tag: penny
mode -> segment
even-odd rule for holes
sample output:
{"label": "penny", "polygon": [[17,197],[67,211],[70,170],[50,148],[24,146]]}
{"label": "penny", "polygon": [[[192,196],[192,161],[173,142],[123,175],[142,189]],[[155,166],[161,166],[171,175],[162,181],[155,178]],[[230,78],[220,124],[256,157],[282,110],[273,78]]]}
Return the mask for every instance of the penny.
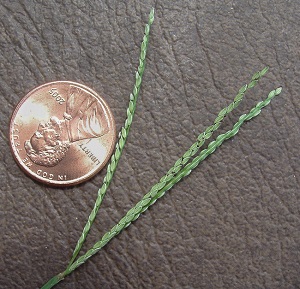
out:
{"label": "penny", "polygon": [[92,177],[103,168],[109,159],[115,144],[116,136],[115,123],[110,109],[105,101],[93,90],[83,85],[74,82],[64,81],[57,81],[44,84],[32,90],[18,104],[12,116],[10,126],[10,143],[13,155],[17,163],[28,175],[37,180],[47,184],[62,186],[78,184]]}

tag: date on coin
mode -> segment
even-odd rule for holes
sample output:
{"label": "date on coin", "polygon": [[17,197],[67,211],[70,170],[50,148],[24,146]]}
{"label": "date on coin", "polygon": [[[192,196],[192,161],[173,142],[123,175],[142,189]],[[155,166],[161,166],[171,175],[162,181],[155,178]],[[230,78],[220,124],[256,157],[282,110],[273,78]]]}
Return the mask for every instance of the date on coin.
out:
{"label": "date on coin", "polygon": [[49,184],[62,186],[78,184],[92,177],[103,168],[109,159],[115,144],[116,136],[115,123],[110,109],[105,101],[98,94],[88,87],[74,82],[64,81],[56,81],[39,86],[27,94],[18,104],[12,116],[10,126],[10,143],[13,155],[19,166],[30,176],[39,181]]}

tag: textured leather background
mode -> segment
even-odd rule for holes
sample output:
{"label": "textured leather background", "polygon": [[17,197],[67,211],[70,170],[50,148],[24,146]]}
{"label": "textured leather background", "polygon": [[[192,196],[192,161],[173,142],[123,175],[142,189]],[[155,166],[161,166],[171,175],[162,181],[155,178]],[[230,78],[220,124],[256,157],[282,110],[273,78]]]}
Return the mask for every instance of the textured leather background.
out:
{"label": "textured leather background", "polygon": [[256,118],[244,125],[237,136],[226,143],[131,226],[123,232],[95,256],[60,283],[58,288],[300,288],[300,227],[299,156],[298,149],[300,141],[299,98],[300,85],[299,38],[299,1],[196,1],[135,1],[31,0],[2,0],[0,6],[0,55],[1,197],[0,288],[38,288],[52,276],[64,270],[92,206],[104,175],[104,170],[90,181],[75,187],[60,189],[45,186],[30,179],[19,169],[10,152],[8,137],[9,118],[18,102],[28,91],[43,83],[56,80],[71,80],[86,84],[104,96],[113,111],[118,130],[124,121],[129,95],[132,89],[144,27],[151,5],[156,7],[156,17],[151,32],[150,45],[145,76],[131,133],[117,172],[84,249],[91,246],[137,202],[214,119],[220,109],[229,103],[242,85],[248,82],[254,72],[269,64],[270,70],[257,87],[247,94],[243,104],[222,124],[221,131],[229,129],[241,114],[247,111],[273,88],[283,85],[283,93]]}

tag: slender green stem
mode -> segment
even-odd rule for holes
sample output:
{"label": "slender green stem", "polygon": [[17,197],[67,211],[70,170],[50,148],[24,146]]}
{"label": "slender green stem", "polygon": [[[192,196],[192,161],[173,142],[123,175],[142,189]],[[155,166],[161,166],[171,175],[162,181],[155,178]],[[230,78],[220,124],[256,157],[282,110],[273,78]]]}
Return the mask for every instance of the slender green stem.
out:
{"label": "slender green stem", "polygon": [[152,8],[149,16],[149,20],[145,27],[144,37],[141,46],[141,51],[140,55],[139,64],[136,74],[136,79],[133,91],[130,95],[130,100],[129,105],[127,111],[127,118],[124,125],[121,130],[119,134],[119,139],[116,145],[115,151],[110,160],[110,163],[107,168],[107,172],[102,185],[98,192],[97,198],[93,208],[88,218],[88,220],[84,228],[75,248],[71,259],[68,266],[69,268],[77,256],[96,217],[98,211],[115,172],[127,139],[132,122],[136,107],[136,104],[138,97],[142,81],[142,79],[145,67],[145,61],[149,38],[150,27],[154,20],[154,9]]}
{"label": "slender green stem", "polygon": [[178,182],[184,177],[190,174],[190,172],[219,147],[221,146],[224,141],[231,138],[238,133],[239,129],[245,121],[247,121],[258,115],[264,107],[268,105],[273,98],[281,93],[281,88],[277,88],[269,93],[268,97],[263,101],[259,102],[256,106],[252,108],[248,114],[243,114],[235,124],[232,129],[225,133],[220,135],[208,145],[207,149],[202,150],[198,156],[196,157],[179,172],[168,184],[163,187],[161,187],[159,191],[152,194],[149,191],[133,208],[129,210],[123,218],[103,236],[101,240],[94,244],[95,245],[82,256],[77,259],[63,274],[65,276],[69,274],[95,254],[109,242],[114,237],[120,233],[123,229],[127,227],[140,216],[140,214],[147,210],[155,201],[163,196],[167,190],[169,190],[172,186]]}
{"label": "slender green stem", "polygon": [[45,284],[43,286],[41,289],[49,289],[53,287],[57,284],[63,279],[58,276],[60,275],[57,275],[52,278]]}

